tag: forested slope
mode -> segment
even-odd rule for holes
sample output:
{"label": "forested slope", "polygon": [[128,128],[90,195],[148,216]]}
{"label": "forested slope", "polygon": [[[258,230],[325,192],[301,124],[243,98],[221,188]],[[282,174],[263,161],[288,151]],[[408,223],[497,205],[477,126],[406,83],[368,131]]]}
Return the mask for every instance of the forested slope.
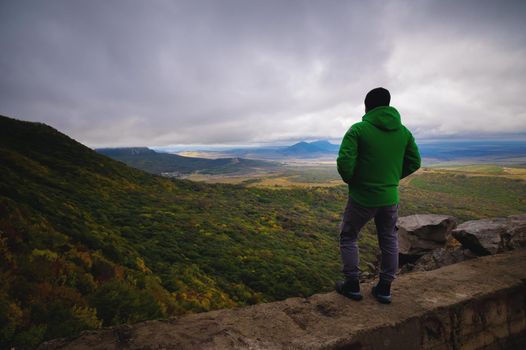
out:
{"label": "forested slope", "polygon": [[212,159],[189,157],[167,153],[161,153],[145,147],[130,147],[128,148],[104,148],[96,149],[97,152],[124,163],[132,167],[154,174],[173,174],[177,175],[194,173],[211,174],[241,174],[253,172],[259,170],[267,170],[279,168],[280,163],[252,159],[236,158],[224,158]]}
{"label": "forested slope", "polygon": [[26,122],[0,117],[0,304],[0,346],[34,344],[41,340],[74,334],[82,329],[212,309],[279,299],[295,295],[308,295],[331,287],[338,273],[337,242],[337,227],[346,189],[324,190],[263,190],[224,185],[211,185],[161,178],[126,166],[97,153],[44,124]]}

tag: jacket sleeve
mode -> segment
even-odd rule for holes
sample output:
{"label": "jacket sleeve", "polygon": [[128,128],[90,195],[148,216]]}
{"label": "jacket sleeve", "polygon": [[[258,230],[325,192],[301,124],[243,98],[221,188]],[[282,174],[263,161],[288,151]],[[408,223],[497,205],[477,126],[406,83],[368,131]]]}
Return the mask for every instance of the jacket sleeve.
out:
{"label": "jacket sleeve", "polygon": [[347,132],[344,137],[341,144],[337,160],[337,169],[343,181],[348,184],[351,182],[353,176],[357,158],[358,154],[358,133],[355,127],[351,127]]}
{"label": "jacket sleeve", "polygon": [[401,179],[406,177],[413,173],[420,168],[421,164],[421,159],[419,151],[414,138],[408,130],[409,134],[409,140],[405,151],[403,163],[402,174]]}

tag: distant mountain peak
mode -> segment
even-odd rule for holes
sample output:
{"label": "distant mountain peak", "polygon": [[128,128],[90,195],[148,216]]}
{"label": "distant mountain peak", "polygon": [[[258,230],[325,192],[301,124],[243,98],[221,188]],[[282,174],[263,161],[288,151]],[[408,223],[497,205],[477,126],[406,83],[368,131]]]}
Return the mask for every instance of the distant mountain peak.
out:
{"label": "distant mountain peak", "polygon": [[329,145],[333,146],[335,145],[331,143],[327,140],[320,140],[316,141],[310,142],[310,144],[315,145],[320,145],[325,146]]}
{"label": "distant mountain peak", "polygon": [[299,156],[304,155],[304,156],[313,155],[317,155],[325,153],[333,153],[338,152],[339,146],[331,143],[327,140],[320,140],[311,142],[302,141],[285,148],[281,153],[289,155],[295,155]]}

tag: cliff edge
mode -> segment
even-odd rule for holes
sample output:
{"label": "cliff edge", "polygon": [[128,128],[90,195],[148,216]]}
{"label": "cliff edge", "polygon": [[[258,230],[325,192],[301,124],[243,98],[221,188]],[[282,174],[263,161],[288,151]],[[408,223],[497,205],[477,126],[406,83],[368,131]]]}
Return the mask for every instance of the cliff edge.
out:
{"label": "cliff edge", "polygon": [[431,271],[417,272],[401,275],[393,286],[393,303],[389,305],[378,304],[370,295],[371,284],[364,284],[365,299],[359,302],[349,300],[333,292],[315,295],[309,298],[292,298],[284,301],[190,315],[168,320],[147,321],[130,326],[122,326],[93,331],[87,331],[72,339],[60,339],[43,343],[38,349],[280,349],[495,349],[524,348],[526,344],[526,249],[518,250],[472,259]]}

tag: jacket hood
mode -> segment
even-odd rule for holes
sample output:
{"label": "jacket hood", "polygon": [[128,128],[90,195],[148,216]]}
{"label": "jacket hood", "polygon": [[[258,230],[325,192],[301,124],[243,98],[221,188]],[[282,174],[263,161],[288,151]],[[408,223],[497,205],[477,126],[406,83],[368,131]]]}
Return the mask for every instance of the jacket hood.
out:
{"label": "jacket hood", "polygon": [[382,130],[398,130],[401,126],[401,120],[399,112],[393,107],[389,106],[381,106],[371,110],[363,116],[362,120],[370,123]]}

